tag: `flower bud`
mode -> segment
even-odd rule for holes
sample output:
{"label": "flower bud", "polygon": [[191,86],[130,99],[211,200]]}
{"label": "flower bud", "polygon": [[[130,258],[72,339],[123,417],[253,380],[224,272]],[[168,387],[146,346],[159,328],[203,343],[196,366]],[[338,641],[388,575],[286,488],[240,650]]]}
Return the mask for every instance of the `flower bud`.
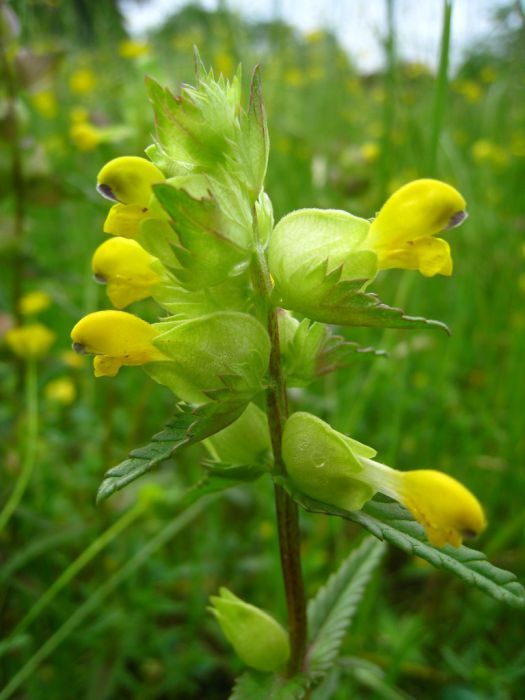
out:
{"label": "flower bud", "polygon": [[431,237],[439,232],[459,225],[467,216],[465,210],[466,202],[458,191],[444,182],[431,179],[421,179],[409,183],[400,188],[388,199],[371,225],[364,246],[376,252],[381,269],[395,268],[418,269],[425,277],[437,274],[451,275],[452,271],[452,260],[448,243],[443,239]]}
{"label": "flower bud", "polygon": [[212,606],[210,610],[216,618],[226,638],[232,645],[239,658],[248,666],[259,671],[271,673],[283,670],[290,655],[290,647],[287,633],[275,619],[260,609],[243,601],[225,588],[220,588],[220,596],[211,596]]}
{"label": "flower bud", "polygon": [[164,175],[152,162],[144,158],[133,156],[126,156],[113,159],[102,168],[97,177],[97,189],[102,196],[123,204],[134,204],[143,207],[147,207],[152,194],[152,185],[166,181]]}
{"label": "flower bud", "polygon": [[133,315],[122,311],[105,310],[88,314],[76,324],[71,333],[74,349],[81,354],[95,354],[94,362],[95,376],[115,376],[122,365],[131,366],[153,362],[164,361],[168,359],[153,345],[153,341],[158,334],[157,329],[141,319]]}
{"label": "flower bud", "polygon": [[151,296],[153,289],[160,283],[161,278],[155,268],[162,269],[159,261],[148,253],[134,240],[121,237],[113,237],[106,241],[98,247],[92,259],[92,270],[96,281],[107,284],[107,293],[113,305],[118,309],[124,308],[131,303]]}

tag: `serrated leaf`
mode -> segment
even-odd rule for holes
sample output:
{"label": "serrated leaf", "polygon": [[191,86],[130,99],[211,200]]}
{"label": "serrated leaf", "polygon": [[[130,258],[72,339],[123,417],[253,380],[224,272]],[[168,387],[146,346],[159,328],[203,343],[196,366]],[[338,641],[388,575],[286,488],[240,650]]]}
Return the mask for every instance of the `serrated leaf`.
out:
{"label": "serrated leaf", "polygon": [[324,675],[332,665],[338,656],[340,647],[352,618],[363,595],[367,585],[385,550],[385,545],[370,537],[365,540],[343,563],[335,574],[331,576],[327,583],[308,604],[308,620],[311,643],[307,653],[306,667],[311,678],[318,678]]}
{"label": "serrated leaf", "polygon": [[288,679],[278,675],[274,675],[258,673],[254,671],[250,671],[245,673],[237,679],[232,693],[229,700],[302,700],[309,685],[309,679],[302,674]]}
{"label": "serrated leaf", "polygon": [[209,288],[222,282],[233,275],[247,259],[249,255],[238,243],[240,238],[244,239],[245,229],[233,228],[231,222],[227,221],[214,199],[195,199],[183,189],[177,189],[169,185],[155,185],[155,194],[160,203],[169,216],[181,245],[173,247],[180,268],[173,269],[175,276],[186,289],[193,290]]}
{"label": "serrated leaf", "polygon": [[420,557],[439,569],[443,569],[462,579],[466,583],[483,591],[495,599],[516,608],[525,608],[525,590],[514,574],[491,564],[482,552],[463,546],[457,548],[447,545],[442,548],[437,548],[428,543],[423,527],[413,519],[405,508],[394,502],[389,502],[375,498],[368,502],[361,511],[346,511],[312,499],[295,491],[288,482],[283,481],[283,485],[298,504],[308,511],[324,513],[337,516],[358,523],[376,537],[398,547],[410,555]]}
{"label": "serrated leaf", "polygon": [[148,445],[130,452],[129,458],[107,472],[99,488],[97,495],[97,503],[99,503],[152,469],[159,464],[183,448],[196,443],[224,428],[238,418],[246,406],[246,401],[222,403],[213,402],[197,408],[193,408],[187,404],[178,404],[175,416],[166,425],[162,431],[153,436],[152,440]]}
{"label": "serrated leaf", "polygon": [[368,347],[364,348],[353,342],[348,341],[341,336],[332,334],[325,324],[314,322],[304,318],[297,328],[283,357],[283,364],[288,384],[295,387],[302,387],[319,377],[336,370],[346,367],[359,359],[372,359],[379,356],[385,356],[385,352]]}
{"label": "serrated leaf", "polygon": [[365,279],[341,279],[344,266],[338,266],[335,270],[328,271],[328,261],[326,260],[304,275],[298,289],[312,289],[312,294],[302,294],[296,298],[283,300],[284,307],[299,312],[315,321],[346,326],[402,328],[420,329],[427,328],[438,328],[450,334],[448,327],[443,322],[405,315],[402,309],[391,307],[383,303],[376,294],[362,291],[363,285],[369,280]]}

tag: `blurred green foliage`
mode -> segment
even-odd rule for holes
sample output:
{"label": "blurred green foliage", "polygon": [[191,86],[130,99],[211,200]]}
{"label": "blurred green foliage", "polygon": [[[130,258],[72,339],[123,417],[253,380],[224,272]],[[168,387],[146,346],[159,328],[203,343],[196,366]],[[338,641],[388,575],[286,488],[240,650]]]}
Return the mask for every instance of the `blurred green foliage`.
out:
{"label": "blurred green foliage", "polygon": [[[332,375],[292,396],[294,408],[312,410],[337,428],[377,447],[385,461],[400,468],[437,467],[461,479],[485,505],[490,526],[477,545],[497,563],[525,578],[525,436],[523,425],[525,326],[525,213],[522,194],[525,175],[525,22],[517,4],[500,14],[493,44],[477,47],[449,80],[435,169],[431,173],[431,123],[436,107],[436,79],[426,66],[397,61],[392,33],[386,70],[362,76],[332,34],[322,30],[304,36],[279,20],[249,25],[228,11],[185,7],[143,41],[127,39],[116,3],[13,2],[23,32],[14,43],[23,55],[10,73],[16,94],[14,113],[10,113],[6,65],[0,103],[0,179],[1,333],[17,319],[37,317],[57,334],[50,355],[38,364],[41,413],[37,466],[24,500],[1,537],[0,603],[1,629],[7,635],[69,563],[135,501],[136,491],[128,491],[95,508],[95,491],[105,470],[159,429],[173,406],[169,393],[132,367],[112,380],[93,380],[91,369],[69,353],[69,330],[85,312],[110,307],[103,291],[92,282],[89,259],[101,241],[106,208],[93,189],[97,171],[114,155],[140,155],[150,142],[153,125],[142,78],[146,73],[175,90],[193,78],[192,45],[197,44],[206,63],[228,76],[242,60],[246,84],[252,66],[261,62],[272,145],[267,186],[278,217],[302,206],[341,208],[371,218],[389,192],[414,177],[434,176],[454,184],[469,201],[469,222],[449,235],[456,263],[454,277],[426,280],[406,271],[383,274],[375,288],[381,297],[413,314],[444,320],[453,330],[451,339],[429,332],[346,330],[348,338],[387,349],[391,356]],[[55,650],[26,682],[20,698],[225,698],[239,669],[205,608],[208,595],[223,585],[285,620],[269,482],[231,492],[216,502],[180,537],[158,551]],[[521,696],[525,674],[522,623],[515,612],[396,551],[391,551],[351,629],[343,662],[315,698],[434,698],[442,700],[510,700]],[[148,510],[79,574],[26,631],[1,650],[0,683],[4,684],[73,612],[175,516],[171,508],[163,504]],[[0,423],[2,454],[2,501],[7,498],[19,471],[26,426],[17,363],[2,344]],[[358,531],[353,525],[319,516],[302,516],[307,590],[312,595],[347,553]],[[195,447],[163,466],[151,479],[174,491],[198,479],[203,448]],[[43,290],[52,303],[37,313],[20,306],[20,295]],[[12,166],[19,157],[23,178],[17,188]],[[154,305],[140,301],[142,315],[155,317]]]}

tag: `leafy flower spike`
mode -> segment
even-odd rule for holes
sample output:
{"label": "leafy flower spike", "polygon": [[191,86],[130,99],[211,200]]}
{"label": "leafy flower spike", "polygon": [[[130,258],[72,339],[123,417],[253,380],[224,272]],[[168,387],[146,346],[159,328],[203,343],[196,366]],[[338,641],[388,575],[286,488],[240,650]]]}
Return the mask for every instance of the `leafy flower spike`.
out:
{"label": "leafy flower spike", "polygon": [[402,503],[424,527],[431,544],[438,546],[449,544],[459,547],[463,538],[478,535],[486,526],[486,520],[481,506],[475,497],[460,483],[446,474],[430,470],[421,470],[401,472],[374,461],[375,450],[336,431],[322,420],[308,413],[299,412],[292,415],[287,421],[283,437],[283,456],[289,474],[295,486],[308,496],[346,510],[359,510],[375,493],[380,492]]}
{"label": "leafy flower spike", "polygon": [[115,376],[123,365],[129,366],[140,365],[151,362],[164,361],[168,358],[153,345],[153,340],[158,334],[158,330],[143,320],[131,314],[122,311],[104,310],[88,314],[75,325],[71,333],[74,350],[82,354],[94,354],[94,370],[95,376]]}
{"label": "leafy flower spike", "polygon": [[220,596],[211,596],[212,606],[210,610],[216,618],[225,636],[232,645],[240,659],[247,665],[260,671],[267,672],[276,672],[282,670],[286,663],[290,654],[290,646],[287,634],[280,624],[269,615],[258,608],[243,601],[226,588],[220,588]]}
{"label": "leafy flower spike", "polygon": [[114,237],[106,241],[98,247],[92,259],[92,270],[97,282],[107,285],[107,293],[112,303],[117,309],[121,309],[136,301],[149,297],[155,287],[161,280],[162,265],[158,259],[148,253],[134,240],[121,237]]}
{"label": "leafy flower spike", "polygon": [[102,196],[125,205],[137,205],[141,207],[147,207],[152,194],[152,185],[164,182],[165,178],[161,171],[150,161],[144,158],[133,156],[124,156],[113,159],[102,168],[97,177],[97,190]]}
{"label": "leafy flower spike", "polygon": [[465,211],[466,203],[462,196],[451,185],[432,179],[421,179],[409,183],[397,190],[384,204],[377,217],[370,226],[369,232],[363,244],[363,248],[372,250],[378,255],[379,269],[400,268],[419,270],[424,276],[433,276],[437,274],[452,275],[452,261],[449,244],[444,239],[432,237],[437,233],[459,225],[467,216]]}

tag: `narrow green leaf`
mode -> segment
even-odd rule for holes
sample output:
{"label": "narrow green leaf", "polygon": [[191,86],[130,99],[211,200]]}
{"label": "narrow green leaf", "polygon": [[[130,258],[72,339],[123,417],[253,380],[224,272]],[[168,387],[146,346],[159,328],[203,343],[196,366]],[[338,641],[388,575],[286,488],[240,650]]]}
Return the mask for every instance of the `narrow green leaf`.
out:
{"label": "narrow green leaf", "polygon": [[97,495],[97,504],[111,496],[116,491],[120,490],[183,448],[196,443],[224,428],[236,419],[244,410],[246,401],[221,403],[213,402],[194,409],[187,404],[178,404],[175,415],[166,425],[162,431],[153,436],[152,441],[146,446],[134,450],[130,453],[129,458],[107,472],[99,488]]}
{"label": "narrow green leaf", "polygon": [[367,585],[385,550],[384,544],[369,536],[343,563],[338,571],[331,576],[326,584],[308,605],[308,619],[311,644],[307,654],[307,666],[309,675],[314,679],[323,676],[333,664],[338,656],[340,647],[352,618],[363,595]]}
{"label": "narrow green leaf", "polygon": [[516,608],[525,608],[525,589],[517,580],[514,574],[491,564],[482,552],[463,546],[457,548],[447,545],[442,548],[437,548],[428,543],[423,527],[413,519],[405,508],[396,503],[377,499],[370,500],[361,511],[347,511],[316,501],[294,491],[290,484],[283,480],[283,487],[287,489],[296,502],[308,511],[335,515],[358,523],[376,537],[398,547],[410,555],[422,558],[437,568],[446,570],[463,580],[469,585],[478,588],[497,600]]}
{"label": "narrow green leaf", "polygon": [[302,700],[309,683],[308,678],[302,674],[289,679],[281,677],[283,676],[258,673],[254,671],[245,672],[245,673],[237,679],[232,693],[229,700]]}

